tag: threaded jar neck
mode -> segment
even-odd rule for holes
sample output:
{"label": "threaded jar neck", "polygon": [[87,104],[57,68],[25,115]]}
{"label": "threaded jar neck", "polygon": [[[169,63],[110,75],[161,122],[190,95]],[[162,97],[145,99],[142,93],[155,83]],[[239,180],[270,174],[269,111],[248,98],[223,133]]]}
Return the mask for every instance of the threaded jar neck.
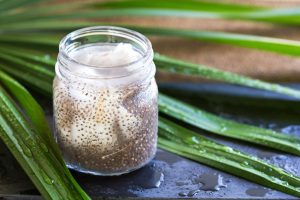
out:
{"label": "threaded jar neck", "polygon": [[[137,32],[124,28],[109,26],[97,26],[95,27],[91,27],[80,29],[70,33],[62,39],[59,46],[58,62],[59,68],[57,65],[56,67],[60,74],[65,75],[69,74],[80,77],[95,79],[112,79],[124,77],[132,75],[144,69],[148,72],[147,68],[156,67],[151,65],[153,58],[153,50],[150,41],[143,35]],[[137,59],[129,62],[116,62],[117,64],[108,66],[104,63],[90,64],[72,57],[72,53],[76,52],[80,54],[83,49],[89,48],[92,46],[115,46],[122,43],[130,45],[139,55]],[[117,55],[115,59],[121,59]]]}

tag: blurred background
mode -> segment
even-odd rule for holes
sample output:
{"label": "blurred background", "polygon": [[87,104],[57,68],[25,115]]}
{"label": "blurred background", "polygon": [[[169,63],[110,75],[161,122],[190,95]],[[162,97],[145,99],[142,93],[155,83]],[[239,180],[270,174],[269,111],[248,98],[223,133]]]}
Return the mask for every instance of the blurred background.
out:
{"label": "blurred background", "polygon": [[[238,47],[228,45],[216,44],[198,41],[166,37],[158,36],[160,37],[150,37],[155,51],[166,55],[196,63],[199,63],[214,67],[265,80],[277,82],[296,82],[300,81],[300,59],[295,57],[280,55],[273,53]],[[178,17],[147,17],[130,16],[126,17],[118,17],[108,18],[96,21],[100,22],[121,24],[120,23],[137,25],[142,26],[153,26],[165,28],[181,28],[199,30],[204,30],[223,31],[237,33],[249,34],[274,37],[287,39],[300,40],[300,31],[299,27],[284,26],[261,22],[254,22],[237,20],[215,19],[188,18]],[[262,6],[272,8],[291,8],[300,6],[300,0],[222,0],[222,2],[244,4],[254,6]],[[168,81],[176,79],[178,81],[199,81],[199,78],[187,77],[175,75],[168,75],[159,72],[159,81]],[[64,2],[74,2],[74,0],[68,0]],[[103,2],[103,0],[99,0],[95,2]]]}

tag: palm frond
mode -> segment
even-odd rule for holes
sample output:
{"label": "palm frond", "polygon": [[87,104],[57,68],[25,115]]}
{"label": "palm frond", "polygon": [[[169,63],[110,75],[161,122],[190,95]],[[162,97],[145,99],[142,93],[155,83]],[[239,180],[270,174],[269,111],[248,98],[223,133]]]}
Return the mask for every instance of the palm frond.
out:
{"label": "palm frond", "polygon": [[230,147],[218,144],[200,135],[163,118],[160,118],[159,125],[159,133],[160,137],[158,143],[161,148],[162,148],[180,155],[221,170],[269,187],[291,194],[296,196],[300,196],[300,192],[298,188],[300,185],[300,177],[293,176],[283,171],[282,169],[266,163],[258,158],[244,154]]}
{"label": "palm frond", "polygon": [[122,0],[124,1],[103,2],[95,4],[95,7],[102,10],[117,10],[121,13],[126,12],[133,16],[135,11],[138,15],[153,16],[159,16],[203,18],[221,18],[235,20],[251,20],[261,22],[266,22],[291,25],[300,25],[300,7],[286,8],[270,8],[247,5],[217,1],[167,1],[159,0],[149,1],[143,0],[139,1],[135,0]]}
{"label": "palm frond", "polygon": [[160,112],[187,123],[216,134],[237,139],[254,143],[261,145],[295,154],[300,156],[300,138],[289,136],[284,134],[278,133],[274,131],[253,126],[236,122],[231,120],[225,119],[212,114],[200,109],[179,101],[165,95],[160,94],[159,99],[159,108]]}
{"label": "palm frond", "polygon": [[[89,198],[76,182],[66,167],[58,150],[57,144],[55,144],[53,136],[51,137],[49,128],[46,121],[42,110],[38,104],[28,92],[19,84],[11,78],[2,72],[0,72],[1,81],[0,92],[0,137],[17,159],[20,164],[41,193],[45,199],[84,199],[88,200]],[[11,95],[17,99],[19,103],[28,115],[31,123],[26,120],[26,116],[18,109],[17,105],[4,89],[2,83],[7,89]]]}
{"label": "palm frond", "polygon": [[155,54],[154,59],[158,69],[172,73],[181,74],[185,75],[198,76],[203,78],[215,80],[222,81],[234,84],[245,86],[266,90],[291,96],[298,98],[300,98],[300,91],[279,85],[280,84],[274,84],[255,79],[252,79],[248,77],[229,72],[216,69],[202,65],[199,65],[180,60],[157,54]]}
{"label": "palm frond", "polygon": [[[226,44],[255,49],[279,53],[294,56],[300,56],[300,42],[295,40],[281,39],[276,38],[259,36],[243,34],[209,31],[188,30],[164,28],[135,26],[122,24],[121,26],[135,30],[147,35],[152,35],[174,37],[178,37],[209,42]],[[50,21],[49,24],[45,24],[45,22],[20,24],[16,26],[14,25],[3,27],[3,30],[26,31],[30,30],[33,32],[31,37],[21,37],[17,34],[5,35],[0,35],[0,42],[36,44],[58,46],[58,38],[61,38],[61,35],[56,33],[46,35],[42,33],[37,34],[36,32],[43,30],[47,31],[49,29],[59,31],[73,30],[75,28],[80,28],[86,25],[96,25],[96,22],[75,22],[71,24],[63,25],[67,22],[59,21]],[[109,23],[104,25],[110,25]]]}
{"label": "palm frond", "polygon": [[[6,74],[8,74],[33,89],[50,97],[52,93],[52,80],[54,76],[54,63],[59,39],[68,32],[78,28],[103,24],[90,19],[102,19],[107,17],[128,16],[172,16],[202,18],[217,18],[247,20],[297,25],[300,23],[300,8],[277,9],[204,0],[129,0],[95,3],[78,2],[69,4],[65,3],[48,4],[43,0],[13,0],[0,2],[0,101],[1,105],[0,110],[0,136],[29,175],[45,199],[55,198],[65,198],[64,194],[58,190],[58,186],[76,199],[89,199],[68,171],[47,127],[42,109],[26,89]],[[294,195],[299,196],[299,178],[290,175],[275,167],[229,148],[216,144],[162,118],[160,122],[160,146],[168,150],[226,171],[235,167],[235,174],[253,181]],[[224,119],[160,94],[159,106],[161,112],[185,122],[214,133],[270,147],[299,155],[300,149],[300,139],[288,136],[268,130],[239,123]],[[126,24],[120,25],[148,35],[175,37],[232,45],[294,56],[300,56],[300,42],[291,40],[242,34],[210,31],[174,29],[151,27],[144,27]],[[187,75],[192,75],[275,92],[300,98],[300,91],[278,85],[256,80],[243,76],[155,54],[155,63],[160,70]],[[238,165],[240,159],[245,159],[255,166],[253,170],[247,169]],[[40,144],[44,144],[51,149],[49,157],[41,151],[46,148]],[[37,163],[26,157],[31,154],[38,157]],[[47,187],[46,183],[52,183],[52,178],[58,181]],[[271,168],[274,172],[266,172],[265,166]],[[21,106],[25,113],[20,112],[16,103]],[[206,150],[208,154],[201,154],[202,149]],[[194,143],[201,139],[204,143]],[[25,138],[34,138],[28,142]],[[38,168],[43,170],[35,172]],[[57,165],[57,169],[52,168]]]}

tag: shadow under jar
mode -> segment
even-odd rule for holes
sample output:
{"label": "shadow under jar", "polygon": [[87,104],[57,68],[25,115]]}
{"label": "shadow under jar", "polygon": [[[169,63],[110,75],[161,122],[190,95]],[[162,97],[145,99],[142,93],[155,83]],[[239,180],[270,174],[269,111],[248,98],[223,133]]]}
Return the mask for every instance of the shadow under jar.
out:
{"label": "shadow under jar", "polygon": [[82,172],[99,175],[119,175],[139,168],[148,163],[155,156],[157,139],[158,113],[157,103],[158,91],[154,76],[156,70],[153,61],[153,52],[150,41],[144,36],[136,32],[123,28],[102,26],[80,29],[69,34],[60,42],[58,58],[56,66],[56,75],[53,85],[53,94],[55,129],[55,137],[60,147],[68,167]]}

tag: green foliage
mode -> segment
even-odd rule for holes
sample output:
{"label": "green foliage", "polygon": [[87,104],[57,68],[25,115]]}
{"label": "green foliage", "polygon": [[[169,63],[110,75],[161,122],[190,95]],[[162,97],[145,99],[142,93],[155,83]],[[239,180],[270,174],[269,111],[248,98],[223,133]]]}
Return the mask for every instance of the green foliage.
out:
{"label": "green foliage", "polygon": [[[250,20],[275,23],[299,25],[300,8],[275,9],[246,5],[241,5],[217,1],[195,0],[131,0],[96,2],[56,3],[49,4],[44,0],[11,0],[0,2],[0,122],[0,137],[12,152],[45,199],[90,199],[74,179],[66,167],[51,134],[42,109],[26,89],[11,77],[12,76],[25,85],[49,97],[52,95],[52,81],[54,77],[54,65],[59,40],[68,32],[81,27],[99,25],[99,23],[90,20],[108,17],[127,16],[169,16],[203,18],[219,18],[243,20]],[[298,178],[262,161],[222,145],[215,143],[165,119],[160,118],[159,127],[159,147],[258,183],[299,197],[300,182]],[[231,121],[222,118],[160,94],[159,105],[160,112],[215,134],[238,139],[300,155],[300,139],[273,132],[273,131]],[[136,30],[144,34],[160,36],[177,37],[232,45],[294,56],[300,56],[300,45],[298,41],[243,34],[195,30],[173,29],[138,26],[130,24],[122,24],[122,26]],[[154,60],[159,70],[187,75],[197,76],[270,91],[288,95],[299,98],[299,91],[232,73],[155,54]]]}
{"label": "green foliage", "polygon": [[235,121],[224,119],[200,109],[174,99],[165,95],[160,94],[159,101],[159,110],[163,113],[190,124],[207,131],[224,136],[233,138],[254,143],[268,147],[295,154],[300,156],[300,138],[289,136],[284,134],[278,133],[274,131],[253,126],[235,122]]}
{"label": "green foliage", "polygon": [[159,125],[159,135],[160,136],[158,143],[161,148],[210,166],[249,180],[296,196],[300,197],[299,185],[300,187],[300,178],[287,173],[280,168],[269,164],[255,157],[244,154],[230,147],[218,144],[202,136],[163,118],[160,118]]}
{"label": "green foliage", "polygon": [[[0,137],[15,157],[19,163],[45,199],[90,199],[76,182],[66,167],[52,136],[43,112],[41,108],[25,88],[23,87],[14,80],[2,72],[0,70],[1,85],[3,84],[14,98],[15,98],[25,111],[26,116],[19,110],[15,102],[0,85]],[[25,120],[27,116],[30,121]]]}

